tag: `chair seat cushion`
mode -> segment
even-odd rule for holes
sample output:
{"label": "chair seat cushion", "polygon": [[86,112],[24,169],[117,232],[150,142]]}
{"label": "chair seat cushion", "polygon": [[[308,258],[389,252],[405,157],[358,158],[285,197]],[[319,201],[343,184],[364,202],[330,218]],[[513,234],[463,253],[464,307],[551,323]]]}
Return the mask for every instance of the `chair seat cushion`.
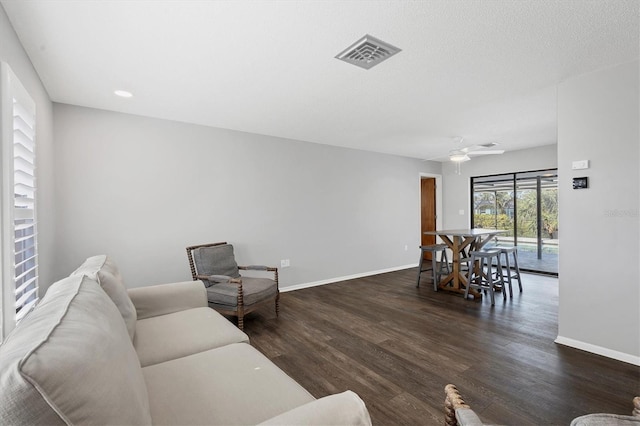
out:
{"label": "chair seat cushion", "polygon": [[[243,295],[243,302],[245,306],[249,306],[274,296],[277,294],[277,287],[275,281],[267,278],[242,277]],[[220,283],[211,286],[207,288],[207,294],[208,300],[211,304],[220,305],[231,307],[237,307],[238,286],[236,284]]]}
{"label": "chair seat cushion", "polygon": [[208,351],[143,368],[143,373],[148,387],[152,421],[153,425],[254,425],[275,416],[314,400],[312,395],[257,350],[246,343],[236,343]]}
{"label": "chair seat cushion", "polygon": [[133,342],[142,367],[190,355],[223,346],[232,343],[249,342],[249,337],[221,315],[209,307],[201,307],[149,318],[138,320],[135,337]]}

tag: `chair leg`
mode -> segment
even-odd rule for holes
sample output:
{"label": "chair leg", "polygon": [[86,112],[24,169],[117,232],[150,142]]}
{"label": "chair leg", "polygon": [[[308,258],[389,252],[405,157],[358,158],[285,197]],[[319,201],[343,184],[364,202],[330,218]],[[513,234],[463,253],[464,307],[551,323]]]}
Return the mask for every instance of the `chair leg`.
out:
{"label": "chair leg", "polygon": [[[483,270],[486,264],[486,276],[488,280],[490,297],[491,299],[491,306],[495,306],[495,282],[492,275],[492,263],[490,259],[481,259],[482,264],[480,269]],[[481,281],[482,279],[482,272],[481,274]]]}
{"label": "chair leg", "polygon": [[243,319],[243,315],[241,315],[239,314],[237,318],[238,318],[238,327],[240,331],[243,331],[244,323]]}
{"label": "chair leg", "polygon": [[420,279],[421,275],[423,262],[424,257],[424,253],[421,249],[420,254],[420,256],[418,268],[417,278],[416,287],[419,287],[420,283]]}
{"label": "chair leg", "polygon": [[520,292],[524,291],[523,290],[518,262],[517,256],[517,252],[518,251],[514,252],[514,262],[517,278],[516,276],[518,283]]}
{"label": "chair leg", "polygon": [[243,293],[240,287],[239,289],[237,301],[237,308],[238,328],[242,331],[243,331],[244,321],[243,322],[244,316],[244,310]]}
{"label": "chair leg", "polygon": [[279,291],[276,296],[275,303],[275,305],[276,317],[279,317],[279,302],[280,296]]}
{"label": "chair leg", "polygon": [[472,281],[474,278],[474,274],[475,256],[473,255],[472,254],[468,268],[467,279],[468,284],[467,284],[465,289],[464,298],[467,299],[468,297],[469,291]]}
{"label": "chair leg", "polygon": [[445,248],[442,252],[442,256],[441,260],[444,259],[444,264],[446,268],[446,273],[448,276],[451,272],[451,270],[448,261],[448,257],[446,249]]}
{"label": "chair leg", "polygon": [[433,283],[434,291],[438,291],[438,287],[440,278],[440,273],[438,272],[437,265],[436,253],[432,251],[432,265]]}
{"label": "chair leg", "polygon": [[[506,301],[507,297],[506,291],[507,293],[507,291],[505,283],[504,273],[503,268],[501,262],[501,256],[502,255],[498,254],[497,259],[497,270],[496,279],[500,281],[502,284],[503,299]],[[512,292],[510,279],[508,283],[511,296],[512,298]]]}
{"label": "chair leg", "polygon": [[[507,275],[507,281],[509,288],[510,298],[513,298],[512,277],[510,266],[509,256],[508,253],[504,253],[505,255],[505,264]],[[504,275],[503,277],[503,283],[504,281]],[[501,258],[502,254],[500,254]]]}

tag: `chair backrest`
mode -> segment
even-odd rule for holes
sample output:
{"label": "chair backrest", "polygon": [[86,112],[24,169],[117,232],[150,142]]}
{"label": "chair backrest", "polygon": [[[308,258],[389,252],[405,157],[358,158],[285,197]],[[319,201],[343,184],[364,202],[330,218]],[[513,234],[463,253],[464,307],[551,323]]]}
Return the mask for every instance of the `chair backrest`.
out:
{"label": "chair backrest", "polygon": [[196,280],[196,275],[225,275],[234,278],[240,278],[238,266],[235,260],[233,246],[225,242],[216,243],[187,247],[188,256],[193,279]]}

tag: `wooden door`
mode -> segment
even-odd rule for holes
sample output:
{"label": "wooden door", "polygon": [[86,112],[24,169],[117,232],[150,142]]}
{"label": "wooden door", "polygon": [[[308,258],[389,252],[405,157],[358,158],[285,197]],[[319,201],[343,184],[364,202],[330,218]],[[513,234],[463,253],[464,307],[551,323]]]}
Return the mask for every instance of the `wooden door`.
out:
{"label": "wooden door", "polygon": [[[436,230],[436,178],[421,178],[421,244],[426,245],[435,244],[436,237],[431,235],[425,235],[424,231],[432,231]],[[424,253],[425,259],[431,260],[431,253]]]}

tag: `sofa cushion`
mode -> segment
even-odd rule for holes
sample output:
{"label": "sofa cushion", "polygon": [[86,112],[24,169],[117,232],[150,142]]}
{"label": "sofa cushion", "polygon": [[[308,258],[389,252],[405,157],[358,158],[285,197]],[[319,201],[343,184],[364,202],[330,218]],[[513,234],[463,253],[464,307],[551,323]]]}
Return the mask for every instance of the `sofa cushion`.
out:
{"label": "sofa cushion", "polygon": [[254,348],[245,343],[237,343],[189,356],[143,368],[143,372],[148,388],[152,420],[154,424],[192,425],[197,424],[222,425],[256,424],[314,400],[313,396]]}
{"label": "sofa cushion", "polygon": [[139,362],[119,311],[98,284],[86,276],[70,276],[52,285],[36,308],[23,319],[0,347],[0,381],[2,388],[0,395],[0,424],[126,424],[130,425],[150,424],[151,420],[146,387]]}
{"label": "sofa cushion", "polygon": [[[266,278],[242,277],[243,295],[243,302],[245,306],[250,306],[259,301],[264,300],[270,296],[275,296],[278,290],[274,280]],[[231,307],[237,307],[238,285],[231,283],[218,283],[207,288],[207,297],[210,303],[217,305],[221,305]]]}
{"label": "sofa cushion", "polygon": [[360,425],[364,426],[371,425],[371,419],[364,403],[357,394],[351,391],[346,391],[341,393],[327,396],[293,409],[259,424],[262,426],[273,425],[321,426],[338,425]]}
{"label": "sofa cushion", "polygon": [[115,304],[120,312],[126,324],[129,335],[133,339],[135,333],[136,321],[136,310],[131,300],[128,295],[120,273],[115,263],[106,255],[97,255],[89,258],[76,270],[70,275],[86,275],[99,282],[104,290]]}
{"label": "sofa cushion", "polygon": [[209,307],[202,307],[144,319],[138,320],[134,340],[134,344],[142,367],[182,357],[233,343],[249,342],[249,337],[224,317]]}

